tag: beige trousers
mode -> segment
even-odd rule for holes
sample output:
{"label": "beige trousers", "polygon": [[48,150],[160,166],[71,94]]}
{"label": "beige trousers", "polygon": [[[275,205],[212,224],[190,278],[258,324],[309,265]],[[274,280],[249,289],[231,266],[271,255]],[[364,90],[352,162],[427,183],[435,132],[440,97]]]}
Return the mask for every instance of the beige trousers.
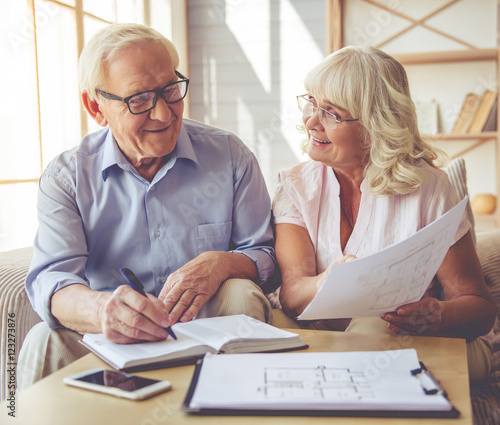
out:
{"label": "beige trousers", "polygon": [[[472,385],[481,383],[488,379],[492,368],[492,361],[493,349],[489,343],[477,337],[476,339],[466,344],[469,376],[469,380]],[[385,334],[395,334],[389,330],[385,321],[377,317],[370,318],[360,318],[352,319],[345,332],[358,333]],[[300,323],[285,315],[282,310],[273,310],[273,318],[272,325],[283,328],[297,329],[301,328],[323,330],[328,329],[320,322],[316,322]]]}
{"label": "beige trousers", "polygon": [[[52,330],[43,322],[34,326],[27,335],[23,343],[19,356],[17,367],[17,381],[19,390],[23,390],[44,377],[56,371],[89,353],[88,349],[79,343],[81,335],[74,331],[64,328]],[[258,285],[249,280],[243,279],[228,279],[220,287],[218,291],[202,308],[196,317],[200,318],[244,314],[267,323],[271,323],[272,317],[272,309],[269,302]]]}

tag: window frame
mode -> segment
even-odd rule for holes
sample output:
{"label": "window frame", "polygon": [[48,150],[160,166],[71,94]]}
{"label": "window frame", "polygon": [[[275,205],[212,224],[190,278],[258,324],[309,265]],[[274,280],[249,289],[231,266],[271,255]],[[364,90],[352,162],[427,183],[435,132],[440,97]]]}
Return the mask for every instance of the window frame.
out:
{"label": "window frame", "polygon": [[[82,51],[85,43],[85,17],[107,24],[119,22],[118,17],[119,0],[104,0],[112,3],[113,17],[111,21],[84,10],[84,0],[73,0],[73,5],[60,0],[45,0],[37,5],[35,0],[25,0],[26,4],[27,31],[33,31],[29,41],[33,57],[33,68],[29,71],[34,81],[35,90],[32,98],[27,100],[35,102],[35,133],[38,139],[36,145],[38,149],[39,160],[37,169],[27,169],[25,174],[36,177],[20,178],[8,178],[0,179],[0,187],[6,187],[19,184],[37,184],[44,170],[44,148],[50,145],[50,140],[45,142],[42,133],[42,106],[40,92],[40,77],[39,56],[37,37],[37,13],[43,13],[42,4],[49,4],[72,11],[76,36],[76,51],[78,59]],[[170,7],[171,22],[166,21],[171,31],[171,38],[178,50],[181,60],[180,72],[188,76],[188,35],[187,12],[187,0],[170,0],[166,7]],[[137,4],[138,17],[137,21],[147,25],[151,25],[152,16],[152,0],[136,0]],[[89,117],[84,107],[79,107],[80,139],[89,133]],[[189,93],[185,100],[184,115],[189,116]],[[75,102],[80,102],[80,99],[75,99]],[[75,140],[75,144],[80,141]]]}

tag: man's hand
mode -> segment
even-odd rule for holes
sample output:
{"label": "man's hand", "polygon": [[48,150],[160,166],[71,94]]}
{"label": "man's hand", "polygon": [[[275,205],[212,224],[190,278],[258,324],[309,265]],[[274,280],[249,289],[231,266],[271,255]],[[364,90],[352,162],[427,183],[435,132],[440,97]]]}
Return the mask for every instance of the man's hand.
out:
{"label": "man's hand", "polygon": [[103,301],[98,311],[98,319],[105,337],[110,340],[117,343],[131,343],[141,341],[155,341],[167,339],[168,333],[163,329],[170,324],[168,312],[163,303],[149,293],[147,298],[137,292],[127,285],[120,285],[111,295],[106,293],[107,299]]}
{"label": "man's hand", "polygon": [[424,297],[419,301],[401,306],[394,312],[384,314],[381,318],[389,323],[389,329],[398,334],[425,335],[436,335],[439,331],[442,319],[442,309],[441,304],[436,298],[430,297]]}
{"label": "man's hand", "polygon": [[235,255],[242,256],[242,254],[233,254],[225,252],[213,251],[208,251],[198,256],[170,275],[167,280],[159,295],[159,300],[163,302],[170,316],[171,326],[178,321],[185,322],[190,320],[198,313],[201,308],[218,290],[222,282],[226,280],[231,274],[229,271],[232,267],[229,256]]}

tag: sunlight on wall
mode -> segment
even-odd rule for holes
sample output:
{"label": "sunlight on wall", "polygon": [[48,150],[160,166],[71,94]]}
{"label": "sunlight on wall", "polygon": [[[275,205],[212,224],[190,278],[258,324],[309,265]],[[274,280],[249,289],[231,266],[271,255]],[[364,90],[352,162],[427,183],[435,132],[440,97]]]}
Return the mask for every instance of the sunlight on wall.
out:
{"label": "sunlight on wall", "polygon": [[[268,169],[269,158],[259,153],[264,151],[264,145],[272,139],[270,132],[282,132],[287,144],[294,154],[296,161],[304,160],[301,150],[296,126],[302,119],[296,111],[296,95],[304,93],[303,82],[308,71],[324,58],[324,49],[320,48],[316,42],[315,37],[305,25],[304,20],[290,0],[281,0],[275,3],[279,4],[279,18],[271,18],[270,11],[272,6],[270,0],[262,0],[257,2],[241,1],[227,1],[225,21],[246,57],[245,63],[252,67],[264,91],[268,93],[277,86],[282,103],[277,103],[269,120],[269,124],[257,133],[258,142],[248,143],[255,147],[257,156],[264,171]],[[238,115],[237,121],[239,130],[248,117]],[[249,131],[242,131],[238,134],[246,135]],[[280,74],[273,73],[273,69],[278,69]],[[212,99],[211,105],[217,105]]]}
{"label": "sunlight on wall", "polygon": [[[235,37],[246,56],[248,62],[252,67],[266,93],[271,91],[271,71],[269,61],[271,57],[271,29],[272,25],[270,13],[271,4],[271,0],[261,0],[257,2],[233,1],[226,1],[225,9],[226,21],[227,26]],[[252,20],[251,16],[257,18]]]}
{"label": "sunlight on wall", "polygon": [[193,118],[236,133],[255,154],[261,166],[269,191],[273,193],[279,171],[307,159],[300,150],[302,136],[295,127],[301,123],[301,115],[297,107],[296,96],[304,92],[303,83],[306,74],[325,56],[325,2],[321,0],[226,0],[215,2],[194,0],[189,2],[189,14],[191,97],[191,114]]}
{"label": "sunlight on wall", "polygon": [[236,134],[246,134],[250,135],[249,140],[247,144],[250,149],[255,151],[257,149],[256,142],[255,133],[254,135],[255,127],[255,121],[252,112],[244,100],[241,96],[236,96],[236,116],[238,117]]}
{"label": "sunlight on wall", "polygon": [[280,31],[282,43],[280,58],[282,64],[281,81],[282,103],[280,113],[280,127],[286,141],[298,161],[306,160],[300,148],[300,141],[303,136],[298,133],[296,126],[302,122],[301,115],[297,107],[296,96],[304,93],[304,81],[308,72],[325,57],[325,51],[316,43],[315,36],[306,26],[303,19],[289,0],[282,0],[280,9],[281,19]]}

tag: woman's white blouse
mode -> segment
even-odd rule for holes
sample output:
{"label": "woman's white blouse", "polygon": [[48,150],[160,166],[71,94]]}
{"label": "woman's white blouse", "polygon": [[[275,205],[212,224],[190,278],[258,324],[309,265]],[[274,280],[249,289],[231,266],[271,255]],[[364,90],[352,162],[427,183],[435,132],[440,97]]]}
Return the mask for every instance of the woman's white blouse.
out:
{"label": "woman's white blouse", "polygon": [[[340,215],[339,184],[332,169],[319,162],[311,161],[304,162],[280,173],[273,203],[274,222],[295,224],[304,227],[308,232],[316,253],[318,274],[323,272],[331,262],[345,255],[351,254],[357,257],[363,257],[377,252],[390,245],[405,239],[443,215],[460,201],[445,172],[430,165],[419,159],[418,166],[425,170],[427,178],[422,187],[407,195],[374,196],[369,192],[366,181],[362,182],[361,189],[362,193],[358,216],[352,233],[342,253],[340,235]],[[453,244],[467,233],[471,226],[465,212],[454,239]]]}

